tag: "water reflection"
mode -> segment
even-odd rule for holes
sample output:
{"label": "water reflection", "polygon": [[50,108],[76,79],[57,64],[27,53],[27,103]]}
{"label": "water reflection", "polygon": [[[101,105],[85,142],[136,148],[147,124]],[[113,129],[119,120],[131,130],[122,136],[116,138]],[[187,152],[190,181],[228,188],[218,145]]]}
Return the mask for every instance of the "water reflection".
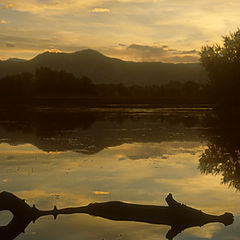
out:
{"label": "water reflection", "polygon": [[160,109],[128,108],[124,109],[119,107],[111,108],[81,108],[61,107],[57,108],[25,107],[14,109],[1,109],[0,114],[0,143],[9,143],[13,145],[29,143],[47,152],[72,151],[88,154],[94,154],[108,147],[120,145],[124,143],[143,142],[158,142],[170,140],[181,140],[183,136],[187,140],[198,140],[199,136],[196,130],[200,125],[205,109],[202,111],[197,111],[185,109]]}
{"label": "water reflection", "polygon": [[221,174],[222,176],[222,183],[233,187],[240,191],[240,143],[239,139],[240,129],[240,116],[232,113],[219,111],[213,115],[209,116],[206,120],[206,124],[208,125],[208,131],[205,132],[209,140],[208,147],[202,155],[199,162],[199,168],[202,173],[208,174],[210,173],[214,175]]}
{"label": "water reflection", "polygon": [[57,209],[55,205],[53,210],[44,211],[42,210],[38,210],[35,206],[31,207],[22,200],[10,193],[6,192],[2,192],[0,195],[0,210],[8,210],[12,212],[13,218],[8,225],[0,227],[0,236],[6,240],[13,240],[24,231],[31,221],[35,222],[40,216],[53,215],[55,220],[59,214],[86,213],[93,216],[97,216],[108,219],[118,221],[128,221],[143,222],[153,224],[159,224],[170,225],[171,227],[166,236],[167,239],[172,240],[177,235],[186,229],[191,227],[200,226],[200,227],[206,224],[214,222],[218,222],[223,223],[225,226],[233,224],[233,215],[230,213],[226,213],[220,216],[216,216],[203,213],[202,211],[191,208],[179,203],[173,199],[172,194],[169,194],[166,198],[167,206],[142,205],[136,204],[126,203],[118,201],[95,203],[91,203],[86,206],[71,208]]}
{"label": "water reflection", "polygon": [[[229,210],[236,216],[236,222],[227,228],[219,224],[209,224],[201,228],[189,228],[181,234],[180,238],[193,240],[206,239],[219,240],[238,239],[239,233],[237,226],[239,222],[239,205],[240,197],[234,188],[228,188],[220,183],[221,175],[201,174],[199,170],[199,160],[214,136],[219,136],[218,132],[214,132],[214,124],[209,124],[215,119],[211,117],[207,122],[205,116],[209,111],[190,109],[142,109],[138,108],[124,109],[119,108],[81,109],[61,107],[59,109],[43,108],[34,109],[20,109],[11,111],[4,109],[0,112],[0,190],[12,192],[32,205],[34,202],[41,209],[52,209],[53,204],[62,208],[66,206],[83,206],[91,202],[105,202],[118,200],[126,202],[132,202],[143,205],[165,205],[162,201],[169,192],[173,192],[176,197],[189,205],[202,209],[215,215],[219,215]],[[149,224],[131,221],[113,221],[102,218],[94,218],[84,213],[70,216],[59,217],[55,223],[48,217],[38,219],[37,224],[30,224],[25,233],[18,236],[18,240],[34,240],[50,239],[73,240],[80,239],[93,240],[97,239],[126,240],[142,240],[147,239],[152,240],[162,238],[168,230],[168,226]]]}

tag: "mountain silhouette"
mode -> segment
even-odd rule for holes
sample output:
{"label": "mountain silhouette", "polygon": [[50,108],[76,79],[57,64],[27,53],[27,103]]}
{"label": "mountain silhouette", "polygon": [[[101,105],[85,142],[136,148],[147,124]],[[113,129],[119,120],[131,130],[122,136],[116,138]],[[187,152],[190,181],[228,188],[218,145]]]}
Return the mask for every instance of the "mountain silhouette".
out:
{"label": "mountain silhouette", "polygon": [[94,83],[122,83],[126,85],[131,85],[135,84],[142,85],[155,84],[159,85],[164,84],[170,81],[178,81],[182,82],[187,81],[195,81],[203,83],[207,81],[207,74],[199,63],[175,64],[171,63],[153,62],[130,62],[108,57],[94,50],[87,49],[85,50],[79,51],[72,53],[67,53],[45,52],[38,55],[31,60],[23,61],[0,61],[0,78],[1,78],[7,75],[16,74],[23,72],[33,72],[40,67],[48,67],[54,70],[63,70],[72,73],[77,77],[86,76],[93,80]]}

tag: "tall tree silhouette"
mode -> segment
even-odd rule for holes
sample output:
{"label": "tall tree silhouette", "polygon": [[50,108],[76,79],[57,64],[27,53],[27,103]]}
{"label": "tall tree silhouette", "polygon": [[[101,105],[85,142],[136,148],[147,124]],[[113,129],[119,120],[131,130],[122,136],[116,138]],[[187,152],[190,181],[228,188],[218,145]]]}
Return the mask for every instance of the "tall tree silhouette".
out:
{"label": "tall tree silhouette", "polygon": [[209,45],[203,46],[200,52],[200,61],[207,71],[209,75],[210,80],[209,85],[211,87],[212,93],[216,99],[220,103],[224,103],[234,105],[239,105],[240,101],[240,93],[239,95],[240,87],[240,28],[238,30],[226,36],[223,36],[223,41],[222,45],[218,44]]}

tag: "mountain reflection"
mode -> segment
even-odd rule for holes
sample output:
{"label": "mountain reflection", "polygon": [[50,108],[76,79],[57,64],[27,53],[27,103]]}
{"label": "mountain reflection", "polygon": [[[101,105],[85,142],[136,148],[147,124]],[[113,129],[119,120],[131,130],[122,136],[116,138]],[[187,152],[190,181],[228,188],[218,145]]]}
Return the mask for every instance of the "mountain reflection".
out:
{"label": "mountain reflection", "polygon": [[240,133],[240,116],[228,112],[218,111],[215,115],[209,116],[206,120],[206,124],[208,125],[208,129],[205,133],[209,141],[208,147],[202,155],[199,161],[199,168],[202,173],[209,174],[222,174],[222,183],[227,184],[230,186],[234,187],[238,190],[240,190],[240,143],[239,139]]}
{"label": "mountain reflection", "polygon": [[195,209],[182,204],[173,199],[172,194],[169,194],[166,198],[167,206],[143,205],[122,202],[116,201],[96,203],[91,203],[86,206],[71,208],[57,209],[55,205],[54,210],[38,210],[35,206],[31,207],[24,201],[12,194],[7,192],[2,192],[0,195],[0,210],[6,210],[11,211],[13,215],[13,219],[5,226],[0,226],[0,236],[6,240],[13,240],[25,230],[32,220],[34,222],[41,216],[53,215],[55,220],[59,214],[66,214],[83,213],[108,219],[118,221],[128,221],[143,222],[153,224],[169,225],[171,228],[165,237],[170,240],[186,229],[197,226],[202,226],[209,223],[218,222],[222,223],[226,226],[232,224],[234,220],[232,213],[226,213],[219,216],[207,214]]}
{"label": "mountain reflection", "polygon": [[68,106],[63,107],[47,108],[40,107],[9,109],[10,108],[1,109],[0,114],[0,142],[15,145],[29,143],[47,152],[68,151],[73,151],[88,154],[94,154],[108,147],[120,145],[124,143],[141,142],[155,142],[185,140],[199,140],[199,135],[197,129],[201,127],[201,120],[205,111],[187,111],[183,109],[171,111],[167,110],[159,109],[138,108],[134,107],[130,108],[122,108],[118,107],[112,108],[72,108]]}

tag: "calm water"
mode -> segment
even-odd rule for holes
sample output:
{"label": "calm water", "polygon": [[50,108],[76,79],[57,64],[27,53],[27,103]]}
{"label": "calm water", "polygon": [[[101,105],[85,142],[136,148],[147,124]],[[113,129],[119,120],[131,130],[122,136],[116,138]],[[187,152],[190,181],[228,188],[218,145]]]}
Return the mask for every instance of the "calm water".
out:
{"label": "calm water", "polygon": [[[231,226],[226,227],[219,223],[209,224],[202,227],[189,228],[174,239],[185,239],[198,240],[203,239],[230,240],[239,239],[240,231],[239,227],[240,179],[238,130],[238,121],[232,118],[227,119],[220,115],[216,116],[210,109],[188,109],[180,108],[176,109],[158,108],[122,108],[113,106],[106,108],[62,108],[56,109],[46,108],[9,110],[3,109],[0,114],[0,189],[11,192],[27,201],[30,205],[35,204],[40,209],[52,209],[54,205],[58,207],[81,206],[91,202],[116,200],[143,204],[166,205],[164,199],[170,191],[179,202],[202,210],[207,213],[219,215],[225,212],[232,212],[236,218]],[[56,221],[51,217],[44,217],[29,225],[24,234],[19,235],[16,239],[31,240],[49,239],[72,240],[80,239],[89,240],[121,240],[164,239],[169,227],[144,223],[130,222],[119,222],[81,214],[69,216],[59,216]],[[1,213],[0,218],[1,225],[11,218],[9,214]]]}

